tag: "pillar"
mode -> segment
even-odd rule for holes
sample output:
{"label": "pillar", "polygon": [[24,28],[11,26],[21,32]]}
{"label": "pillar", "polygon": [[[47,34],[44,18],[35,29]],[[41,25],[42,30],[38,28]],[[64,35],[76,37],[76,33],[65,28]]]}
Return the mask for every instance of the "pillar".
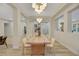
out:
{"label": "pillar", "polygon": [[4,35],[4,21],[1,17],[0,20],[0,35]]}
{"label": "pillar", "polygon": [[13,41],[12,39],[13,44],[13,48],[19,48],[21,44],[21,28],[20,30],[21,26],[20,28],[21,24],[21,13],[19,9],[15,8],[12,10],[14,11],[13,14]]}
{"label": "pillar", "polygon": [[71,32],[72,30],[72,25],[71,21],[70,16],[67,11],[66,13],[65,11],[64,16],[64,32]]}

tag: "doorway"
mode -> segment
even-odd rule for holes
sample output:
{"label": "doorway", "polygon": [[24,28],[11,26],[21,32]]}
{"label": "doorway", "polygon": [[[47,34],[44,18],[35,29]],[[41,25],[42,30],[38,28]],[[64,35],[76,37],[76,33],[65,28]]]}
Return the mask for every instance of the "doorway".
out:
{"label": "doorway", "polygon": [[4,23],[4,35],[9,36],[10,36],[11,31],[10,28],[10,24],[8,23]]}

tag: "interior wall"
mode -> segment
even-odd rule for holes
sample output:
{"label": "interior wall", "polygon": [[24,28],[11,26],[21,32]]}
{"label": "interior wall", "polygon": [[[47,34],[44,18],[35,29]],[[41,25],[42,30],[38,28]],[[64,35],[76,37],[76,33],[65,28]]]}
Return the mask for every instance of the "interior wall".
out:
{"label": "interior wall", "polygon": [[[41,34],[49,37],[51,36],[51,32],[50,21],[46,22],[45,20],[44,22],[39,23],[42,25],[40,25],[41,29]],[[37,21],[28,21],[27,19],[26,25],[27,29],[27,33],[26,36],[33,36],[35,32],[34,33],[35,26],[34,28],[34,24],[38,24]],[[44,33],[47,32],[46,34]]]}
{"label": "interior wall", "polygon": [[6,20],[5,19],[3,25],[4,23],[4,35],[9,36],[7,37],[11,37],[13,33],[13,28],[12,21]]}
{"label": "interior wall", "polygon": [[5,35],[9,36],[10,32],[8,31],[10,31],[9,24],[10,23],[4,23],[4,35]]}
{"label": "interior wall", "polygon": [[0,35],[4,35],[4,21],[1,17],[0,20]]}
{"label": "interior wall", "polygon": [[79,55],[79,33],[73,33],[65,32],[67,33],[60,32],[59,33],[55,33],[54,36],[57,41],[58,41],[67,48],[74,53],[78,55]]}
{"label": "interior wall", "polygon": [[[52,29],[53,33],[52,31],[53,34],[52,34],[54,38],[66,47],[74,53],[78,55],[79,55],[79,45],[78,47],[79,43],[79,33],[73,33],[69,30],[71,30],[69,25],[71,25],[71,24],[68,17],[69,17],[68,12],[72,10],[78,6],[78,4],[71,4],[70,6],[66,6],[68,7],[64,9],[52,19],[52,24],[53,22]],[[56,29],[56,22],[55,21],[58,16],[61,16],[59,15],[64,15],[64,32],[57,32]]]}

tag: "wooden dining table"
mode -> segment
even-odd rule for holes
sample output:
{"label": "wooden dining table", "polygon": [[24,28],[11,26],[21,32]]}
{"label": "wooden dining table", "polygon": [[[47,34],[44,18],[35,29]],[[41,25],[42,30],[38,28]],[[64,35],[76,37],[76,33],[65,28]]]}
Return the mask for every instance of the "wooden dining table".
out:
{"label": "wooden dining table", "polygon": [[27,42],[29,44],[31,44],[31,55],[45,55],[45,45],[50,43],[50,40],[48,39],[44,36],[38,36],[30,38]]}

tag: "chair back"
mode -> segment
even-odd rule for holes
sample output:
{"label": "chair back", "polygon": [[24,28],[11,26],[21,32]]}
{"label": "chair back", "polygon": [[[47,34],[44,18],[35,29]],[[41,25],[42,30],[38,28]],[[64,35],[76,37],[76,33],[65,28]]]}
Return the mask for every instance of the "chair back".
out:
{"label": "chair back", "polygon": [[26,44],[26,38],[23,38],[22,41],[23,44]]}
{"label": "chair back", "polygon": [[55,40],[53,37],[51,40],[51,43],[54,47]]}
{"label": "chair back", "polygon": [[0,36],[0,43],[2,40],[3,36]]}
{"label": "chair back", "polygon": [[1,38],[3,39],[0,41],[0,45],[3,45],[5,42],[7,38],[7,36]]}
{"label": "chair back", "polygon": [[3,43],[6,41],[7,37],[6,35],[5,37],[3,37],[2,41],[3,39]]}

